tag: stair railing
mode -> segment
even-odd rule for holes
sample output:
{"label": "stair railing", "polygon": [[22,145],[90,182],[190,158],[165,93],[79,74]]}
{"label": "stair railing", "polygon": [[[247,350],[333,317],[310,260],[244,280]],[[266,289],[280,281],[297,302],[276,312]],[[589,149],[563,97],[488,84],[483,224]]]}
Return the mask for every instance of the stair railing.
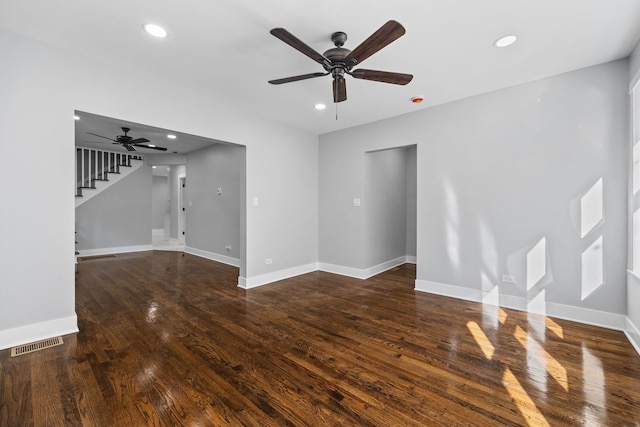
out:
{"label": "stair railing", "polygon": [[82,197],[82,188],[95,188],[95,181],[108,181],[108,174],[113,173],[120,174],[120,167],[131,167],[131,160],[143,160],[143,156],[87,148],[81,147],[76,147],[76,197]]}

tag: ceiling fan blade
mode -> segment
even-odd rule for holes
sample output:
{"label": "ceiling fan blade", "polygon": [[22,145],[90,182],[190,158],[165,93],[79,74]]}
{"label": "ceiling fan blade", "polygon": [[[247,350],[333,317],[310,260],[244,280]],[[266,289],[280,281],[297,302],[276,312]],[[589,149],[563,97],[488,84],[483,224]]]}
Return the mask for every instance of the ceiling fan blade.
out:
{"label": "ceiling fan blade", "polygon": [[321,64],[330,64],[330,62],[327,58],[310,47],[293,35],[283,28],[274,28],[269,32],[273,35],[289,45],[307,56],[317,62]]}
{"label": "ceiling fan blade", "polygon": [[139,144],[143,143],[150,142],[148,139],[144,138],[138,138],[131,141],[130,140],[130,144]]}
{"label": "ceiling fan blade", "polygon": [[99,137],[110,140],[111,141],[113,141],[118,142],[114,139],[110,138],[99,135],[94,133],[88,132],[86,133],[88,134]]}
{"label": "ceiling fan blade", "polygon": [[351,72],[351,74],[354,78],[375,81],[394,84],[401,85],[405,85],[409,83],[412,79],[413,75],[409,74],[390,72],[374,70],[362,69],[358,69]]}
{"label": "ceiling fan blade", "polygon": [[405,29],[401,24],[394,20],[390,20],[381,27],[344,58],[345,63],[352,66],[361,63],[366,59],[375,53],[405,34]]}
{"label": "ceiling fan blade", "polygon": [[292,82],[302,80],[328,75],[330,73],[326,73],[316,72],[317,73],[312,73],[301,75],[284,78],[274,80],[270,80],[268,83],[276,85]]}
{"label": "ceiling fan blade", "polygon": [[125,148],[129,151],[136,151],[136,150],[132,145],[128,144],[123,144],[124,148]]}
{"label": "ceiling fan blade", "polygon": [[163,147],[154,146],[142,144],[137,144],[136,142],[135,147],[140,147],[157,150],[162,151],[167,151],[167,148]]}
{"label": "ceiling fan blade", "polygon": [[334,103],[346,101],[347,97],[346,88],[346,80],[343,78],[337,78],[333,80],[333,89]]}

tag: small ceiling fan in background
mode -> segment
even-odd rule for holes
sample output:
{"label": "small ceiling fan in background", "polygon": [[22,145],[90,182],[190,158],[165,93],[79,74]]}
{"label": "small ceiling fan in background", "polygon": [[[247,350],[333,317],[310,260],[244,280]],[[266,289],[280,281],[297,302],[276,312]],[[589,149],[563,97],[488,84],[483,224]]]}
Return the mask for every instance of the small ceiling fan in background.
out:
{"label": "small ceiling fan in background", "polygon": [[269,32],[273,35],[318,63],[324,68],[325,72],[317,72],[268,81],[272,84],[276,85],[323,76],[331,74],[333,79],[333,98],[335,103],[347,100],[345,74],[358,79],[368,80],[401,85],[407,85],[414,77],[410,74],[364,69],[351,69],[406,33],[404,27],[396,21],[390,20],[352,51],[342,47],[347,39],[347,34],[343,32],[336,32],[332,34],[331,39],[335,46],[321,54],[317,52],[283,28],[274,28]]}
{"label": "small ceiling fan in background", "polygon": [[119,135],[114,139],[93,133],[87,131],[87,135],[88,134],[113,141],[113,144],[118,144],[122,146],[129,151],[137,151],[135,147],[141,148],[145,148],[162,151],[166,151],[168,148],[156,146],[152,144],[144,144],[150,142],[147,138],[140,138],[134,139],[130,136],[127,136],[131,129],[127,127],[123,127],[121,128],[125,135]]}

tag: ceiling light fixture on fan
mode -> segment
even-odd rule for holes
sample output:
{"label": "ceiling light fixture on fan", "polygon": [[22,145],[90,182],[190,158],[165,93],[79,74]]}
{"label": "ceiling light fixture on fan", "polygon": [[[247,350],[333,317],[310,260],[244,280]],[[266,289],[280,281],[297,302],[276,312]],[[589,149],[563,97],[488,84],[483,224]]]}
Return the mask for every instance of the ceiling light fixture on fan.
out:
{"label": "ceiling light fixture on fan", "polygon": [[162,151],[167,151],[167,148],[163,147],[156,146],[152,144],[144,144],[151,141],[145,138],[140,138],[134,139],[130,136],[128,136],[128,133],[131,129],[127,127],[123,127],[121,128],[125,135],[119,135],[114,139],[93,133],[87,131],[87,135],[88,134],[110,140],[110,141],[114,141],[113,144],[118,144],[123,146],[126,150],[131,151],[137,151],[135,147],[141,148],[145,148]]}
{"label": "ceiling light fixture on fan", "polygon": [[406,33],[404,27],[396,21],[390,20],[352,51],[342,47],[347,39],[347,34],[343,32],[336,32],[332,34],[331,39],[335,46],[322,54],[317,52],[283,28],[273,28],[270,33],[323,66],[325,72],[317,72],[268,81],[275,85],[324,76],[331,74],[333,79],[333,98],[335,103],[347,100],[345,74],[360,79],[402,85],[408,84],[413,78],[412,74],[407,74],[365,69],[351,69]]}

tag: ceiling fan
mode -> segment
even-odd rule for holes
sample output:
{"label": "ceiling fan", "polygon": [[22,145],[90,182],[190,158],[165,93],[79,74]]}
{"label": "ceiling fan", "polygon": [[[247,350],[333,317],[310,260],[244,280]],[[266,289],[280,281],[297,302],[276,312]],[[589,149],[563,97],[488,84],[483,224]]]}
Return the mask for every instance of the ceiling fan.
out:
{"label": "ceiling fan", "polygon": [[128,136],[128,133],[131,129],[127,127],[123,127],[121,128],[125,135],[119,135],[114,139],[96,134],[95,133],[87,132],[88,134],[110,140],[110,141],[114,141],[113,144],[119,144],[129,151],[137,151],[135,147],[145,148],[162,151],[166,151],[168,148],[156,146],[152,144],[144,144],[151,141],[145,138],[140,138],[134,139],[130,136]]}
{"label": "ceiling fan", "polygon": [[273,28],[270,33],[300,52],[322,65],[325,71],[306,74],[268,81],[275,85],[324,76],[331,74],[333,79],[333,98],[335,103],[347,100],[345,74],[350,75],[354,78],[401,85],[407,85],[414,77],[410,74],[364,69],[351,70],[353,67],[359,64],[372,55],[405,34],[405,28],[396,21],[390,20],[352,51],[342,47],[347,39],[347,34],[343,32],[336,32],[332,34],[331,39],[335,46],[321,54],[317,52],[283,28]]}

